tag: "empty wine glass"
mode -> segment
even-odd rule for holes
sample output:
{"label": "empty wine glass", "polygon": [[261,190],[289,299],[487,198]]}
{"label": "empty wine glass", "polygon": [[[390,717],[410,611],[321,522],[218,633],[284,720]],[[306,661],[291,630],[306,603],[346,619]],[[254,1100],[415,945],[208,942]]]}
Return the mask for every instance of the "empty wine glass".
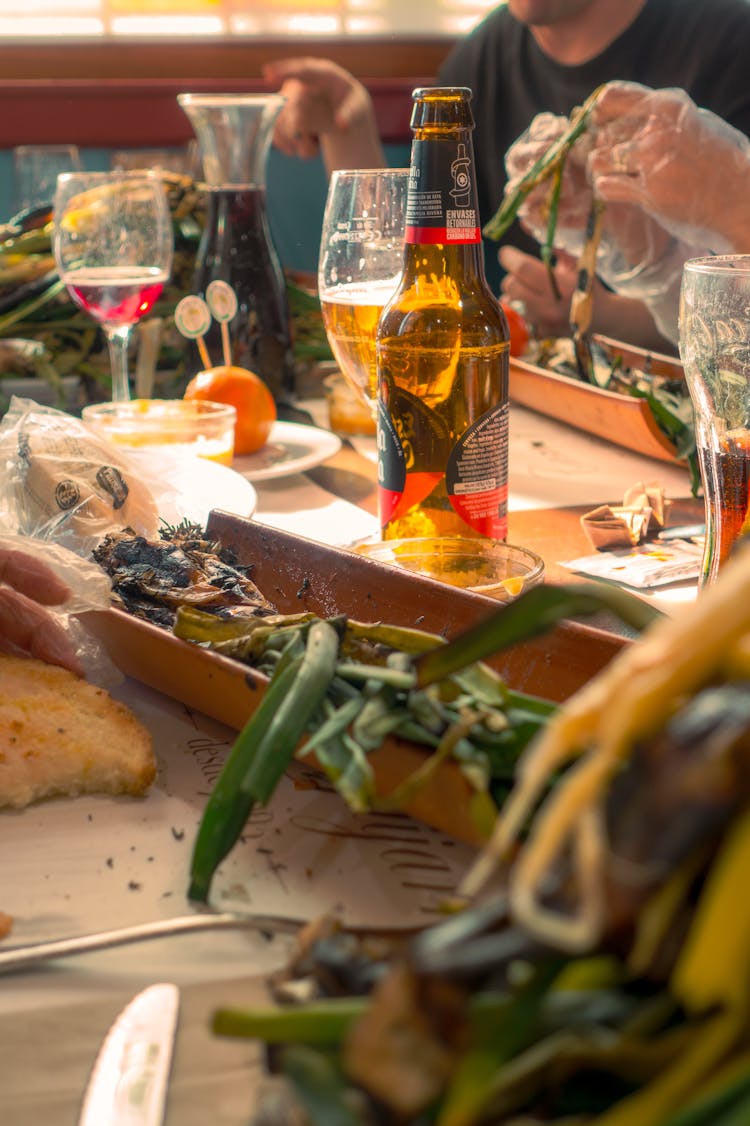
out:
{"label": "empty wine glass", "polygon": [[65,172],[80,171],[82,167],[79,149],[75,144],[43,144],[39,145],[18,145],[13,150],[13,213],[22,213],[43,206],[49,207],[52,203],[58,175]]}
{"label": "empty wine glass", "polygon": [[130,397],[128,374],[128,344],[132,325],[150,311],[160,295],[169,276],[173,245],[171,217],[164,185],[160,175],[146,172],[133,173],[65,173],[58,177],[54,208],[54,252],[60,276],[74,300],[102,325],[108,343],[112,376],[112,401],[127,401]]}
{"label": "empty wine glass", "polygon": [[331,176],[324,214],[319,261],[318,286],[324,325],[335,358],[345,378],[375,414],[377,396],[375,334],[382,309],[395,290],[402,270],[408,169],[381,168],[360,170],[337,170]]}

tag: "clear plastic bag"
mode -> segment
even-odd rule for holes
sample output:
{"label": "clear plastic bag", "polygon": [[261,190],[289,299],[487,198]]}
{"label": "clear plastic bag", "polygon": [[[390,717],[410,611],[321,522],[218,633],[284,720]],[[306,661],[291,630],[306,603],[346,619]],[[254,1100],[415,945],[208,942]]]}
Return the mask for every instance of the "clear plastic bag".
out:
{"label": "clear plastic bag", "polygon": [[72,415],[13,396],[7,413],[0,422],[0,467],[3,471],[0,486],[0,530],[62,545],[85,557],[110,530],[127,527],[149,538],[158,533],[159,517],[157,502],[147,480],[125,453],[102,439]]}
{"label": "clear plastic bag", "polygon": [[708,247],[714,254],[744,250],[737,243],[737,237],[747,239],[746,212],[747,177],[750,172],[750,142],[746,136],[711,111],[698,107],[684,90],[675,88],[653,89],[631,82],[609,82],[592,110],[591,131],[586,156],[587,176],[598,196],[608,202],[634,204],[683,244]]}

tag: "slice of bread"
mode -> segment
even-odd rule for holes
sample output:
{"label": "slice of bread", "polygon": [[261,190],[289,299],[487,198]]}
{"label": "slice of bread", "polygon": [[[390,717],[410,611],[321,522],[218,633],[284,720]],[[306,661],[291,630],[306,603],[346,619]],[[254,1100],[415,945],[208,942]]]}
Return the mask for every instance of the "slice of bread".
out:
{"label": "slice of bread", "polygon": [[107,693],[66,670],[35,659],[0,655],[0,806],[20,808],[45,797],[97,793],[142,795],[147,789],[157,773],[150,734],[130,710]]}

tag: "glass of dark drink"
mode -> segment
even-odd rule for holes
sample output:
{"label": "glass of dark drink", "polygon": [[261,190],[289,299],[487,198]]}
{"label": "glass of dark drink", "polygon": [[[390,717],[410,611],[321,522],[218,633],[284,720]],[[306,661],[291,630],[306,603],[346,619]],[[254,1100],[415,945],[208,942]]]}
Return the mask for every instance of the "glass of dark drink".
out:
{"label": "glass of dark drink", "polygon": [[704,585],[714,581],[737,541],[750,531],[750,255],[723,255],[690,260],[685,264],[681,291],[679,328],[680,352],[694,410],[696,441],[706,510],[706,536],[701,580]]}
{"label": "glass of dark drink", "polygon": [[54,251],[59,274],[76,303],[101,324],[108,342],[112,376],[112,401],[127,401],[130,397],[128,374],[128,343],[133,324],[150,312],[168,280],[172,260],[173,240],[171,217],[164,184],[158,172],[64,173],[58,177],[54,206]]}

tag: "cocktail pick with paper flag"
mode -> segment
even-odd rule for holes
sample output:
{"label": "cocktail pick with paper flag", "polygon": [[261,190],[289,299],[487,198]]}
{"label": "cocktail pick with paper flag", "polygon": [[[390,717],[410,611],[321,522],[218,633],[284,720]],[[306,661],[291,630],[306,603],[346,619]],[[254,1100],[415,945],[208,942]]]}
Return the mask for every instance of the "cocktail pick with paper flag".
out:
{"label": "cocktail pick with paper flag", "polygon": [[200,356],[205,368],[211,368],[211,361],[205,345],[204,339],[210,327],[211,321],[211,313],[207,304],[201,297],[190,295],[181,300],[176,307],[174,317],[176,327],[182,336],[196,341]]}
{"label": "cocktail pick with paper flag", "polygon": [[[238,303],[235,293],[226,282],[216,281],[207,286],[206,301],[197,296],[188,296],[179,303],[175,312],[175,325],[183,336],[196,340],[204,368],[190,379],[183,393],[185,399],[226,403],[234,406],[237,414],[235,426],[235,454],[253,453],[265,444],[277,417],[275,402],[269,389],[260,376],[250,370],[232,364],[228,325],[237,312]],[[204,338],[211,325],[212,315],[221,326],[222,334],[224,365],[212,365],[205,346]]]}
{"label": "cocktail pick with paper flag", "polygon": [[225,281],[215,280],[208,285],[206,292],[206,299],[211,313],[216,321],[220,324],[221,328],[223,355],[225,365],[230,366],[232,361],[228,327],[229,323],[237,313],[238,303],[235,292]]}

